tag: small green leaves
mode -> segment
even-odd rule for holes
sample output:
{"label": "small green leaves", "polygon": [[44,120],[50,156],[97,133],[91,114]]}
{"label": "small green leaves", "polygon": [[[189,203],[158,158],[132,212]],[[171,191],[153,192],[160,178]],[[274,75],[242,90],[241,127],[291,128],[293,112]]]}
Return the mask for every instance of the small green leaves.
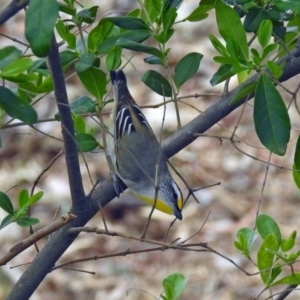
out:
{"label": "small green leaves", "polygon": [[200,63],[201,60],[203,56],[202,54],[194,52],[188,54],[180,60],[175,68],[175,72],[174,81],[178,89],[181,86],[195,74],[198,70]]}
{"label": "small green leaves", "polygon": [[98,6],[94,6],[87,9],[84,9],[80,11],[72,18],[74,22],[78,25],[82,24],[83,23],[92,24],[94,21],[95,20],[98,8]]}
{"label": "small green leaves", "polygon": [[299,1],[297,0],[284,0],[280,1],[274,1],[274,5],[279,9],[284,12],[290,10],[300,15],[300,10]]}
{"label": "small green leaves", "polygon": [[208,17],[208,13],[206,13],[214,7],[214,5],[204,5],[200,3],[200,4],[189,16],[184,19],[184,21],[186,20],[191,22],[195,22],[200,21],[207,18]]}
{"label": "small green leaves", "polygon": [[283,284],[286,285],[286,284],[291,285],[299,285],[300,283],[300,273],[295,273],[284,277],[277,281],[272,284],[272,286]]}
{"label": "small green leaves", "polygon": [[121,38],[116,41],[116,45],[130,50],[144,52],[158,57],[161,58],[163,57],[162,52],[157,49],[153,47],[145,45],[132,41]]}
{"label": "small green leaves", "polygon": [[99,100],[101,100],[106,92],[106,77],[105,73],[101,70],[97,68],[93,67],[91,67],[86,70],[82,72],[78,72],[78,75],[81,81],[90,93],[94,96]]}
{"label": "small green leaves", "polygon": [[268,44],[271,38],[273,30],[273,26],[271,21],[269,20],[264,20],[260,25],[258,31],[258,40],[260,44],[262,47],[266,47]]}
{"label": "small green leaves", "polygon": [[66,42],[67,42],[69,48],[74,49],[76,48],[76,38],[74,34],[70,32],[70,30],[68,26],[64,24],[65,23],[60,20],[59,20],[56,25],[56,29],[61,38]]}
{"label": "small green leaves", "polygon": [[281,245],[281,250],[284,252],[290,251],[295,245],[297,235],[297,231],[295,229],[290,235],[288,238],[289,239],[282,239],[281,243],[280,247]]}
{"label": "small green leaves", "polygon": [[111,22],[115,25],[121,28],[132,30],[145,29],[149,29],[147,25],[142,19],[134,17],[130,17],[126,16],[127,17],[112,17],[104,18],[107,20]]}
{"label": "small green leaves", "polygon": [[30,67],[33,63],[33,61],[29,58],[20,58],[11,63],[3,69],[0,75],[0,76],[4,78],[9,77],[16,77],[22,73]]}
{"label": "small green leaves", "polygon": [[246,60],[248,57],[248,47],[246,35],[245,31],[239,17],[235,11],[229,6],[220,0],[217,0],[215,8],[216,10],[216,16],[218,28],[221,35],[228,44],[228,40],[233,40],[238,47],[239,47],[239,51],[238,55]]}
{"label": "small green leaves", "polygon": [[16,222],[19,226],[23,227],[27,227],[35,225],[39,223],[39,219],[35,218],[27,217],[22,217],[24,218],[17,219]]}
{"label": "small green leaves", "polygon": [[8,65],[12,63],[16,60],[21,57],[22,52],[18,49],[12,46],[10,46],[0,49],[0,71]]}
{"label": "small green leaves", "polygon": [[15,118],[23,121],[29,124],[33,124],[37,122],[37,114],[36,112],[30,105],[23,101],[12,92],[8,89],[0,86],[0,106],[7,114],[13,118]]}
{"label": "small green leaves", "polygon": [[271,277],[272,269],[274,261],[275,256],[275,252],[277,251],[279,246],[277,242],[277,240],[273,234],[269,234],[264,240],[257,254],[257,264],[258,268],[261,273],[260,274],[263,281],[268,287],[271,282],[272,282]]}
{"label": "small green leaves", "polygon": [[280,94],[276,89],[273,84],[267,76],[263,74],[261,74],[256,87],[254,105],[254,120],[256,132],[262,144],[274,153],[282,156],[285,154],[290,135],[291,125],[288,113],[285,105]]}
{"label": "small green leaves", "polygon": [[300,189],[300,136],[298,136],[297,142],[295,150],[294,158],[293,171],[293,177],[296,184],[299,189]]}
{"label": "small green leaves", "polygon": [[0,207],[9,214],[12,215],[14,212],[12,203],[8,196],[4,193],[0,191]]}
{"label": "small green leaves", "polygon": [[269,234],[273,234],[273,235],[276,239],[278,246],[280,245],[281,241],[281,233],[279,227],[275,221],[274,219],[269,216],[264,214],[260,214],[257,219],[256,223],[257,229],[262,238],[265,239]]}
{"label": "small green leaves", "polygon": [[230,103],[230,105],[231,105],[237,102],[241,99],[249,95],[254,92],[256,88],[257,82],[251,82],[253,83],[249,83],[242,86],[241,88],[233,98]]}
{"label": "small green leaves", "polygon": [[157,93],[165,97],[171,97],[172,95],[172,91],[171,86],[167,79],[157,72],[152,70],[148,70],[143,76],[141,80],[150,88]]}
{"label": "small green leaves", "polygon": [[174,273],[163,279],[163,283],[164,295],[161,295],[163,300],[174,300],[178,299],[183,292],[185,288],[187,280],[186,279],[182,274],[178,273]]}
{"label": "small green leaves", "polygon": [[90,98],[86,96],[82,96],[82,97],[76,99],[72,102],[70,104],[70,108],[72,113],[79,114],[90,113],[94,113],[95,111],[95,102]]}
{"label": "small green leaves", "polygon": [[27,216],[29,207],[41,199],[44,193],[41,191],[31,196],[30,197],[27,190],[21,190],[18,197],[18,204],[19,208],[18,210],[14,210],[13,206],[11,201],[6,194],[0,192],[0,207],[8,213],[8,214],[2,221],[0,225],[0,230],[15,221],[18,225],[23,227],[35,225],[35,224],[39,223],[39,219],[29,217]]}
{"label": "small green leaves", "polygon": [[120,67],[120,66],[122,62],[121,55],[122,55],[122,51],[121,47],[117,46],[113,48],[112,48],[107,55],[106,60],[106,66],[107,70],[115,70]]}
{"label": "small green leaves", "polygon": [[97,147],[98,147],[98,143],[95,138],[91,135],[86,133],[76,133],[75,136],[77,144],[78,142],[79,147],[82,152],[89,152],[93,150]]}
{"label": "small green leaves", "polygon": [[122,47],[121,43],[120,41],[125,40],[129,40],[133,42],[140,43],[144,41],[150,37],[151,35],[149,30],[142,29],[140,30],[127,31],[115,36],[107,38],[103,42],[99,43],[98,52],[100,54],[104,54],[108,53],[111,48],[117,46],[116,42],[119,40],[120,44],[117,44]]}
{"label": "small green leaves", "polygon": [[242,252],[242,254],[249,258],[250,256],[250,252],[254,243],[255,242],[257,238],[257,234],[252,230],[254,229],[246,228],[242,228],[238,231],[237,235],[237,239],[234,243],[235,247]]}
{"label": "small green leaves", "polygon": [[30,0],[28,8],[26,11],[25,24],[25,35],[31,47],[34,54],[40,57],[44,57],[48,54],[52,40],[53,31],[58,15],[59,7],[57,1],[53,0]]}

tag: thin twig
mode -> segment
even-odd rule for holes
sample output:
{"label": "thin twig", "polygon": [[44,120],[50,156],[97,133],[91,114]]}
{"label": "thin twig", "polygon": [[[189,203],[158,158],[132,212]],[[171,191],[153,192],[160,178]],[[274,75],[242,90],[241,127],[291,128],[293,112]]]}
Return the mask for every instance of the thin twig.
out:
{"label": "thin twig", "polygon": [[37,231],[26,239],[18,243],[9,250],[9,252],[2,257],[0,259],[0,266],[4,265],[20,253],[44,237],[50,234],[60,228],[64,226],[76,218],[76,216],[72,214],[63,214],[58,220],[51,224]]}

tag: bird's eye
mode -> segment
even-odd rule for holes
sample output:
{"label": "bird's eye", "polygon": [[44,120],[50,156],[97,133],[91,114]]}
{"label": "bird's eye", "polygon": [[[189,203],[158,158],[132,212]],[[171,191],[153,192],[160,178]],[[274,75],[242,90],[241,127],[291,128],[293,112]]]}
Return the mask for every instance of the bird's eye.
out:
{"label": "bird's eye", "polygon": [[174,189],[171,194],[171,195],[173,199],[177,200],[178,197],[176,192],[175,191]]}

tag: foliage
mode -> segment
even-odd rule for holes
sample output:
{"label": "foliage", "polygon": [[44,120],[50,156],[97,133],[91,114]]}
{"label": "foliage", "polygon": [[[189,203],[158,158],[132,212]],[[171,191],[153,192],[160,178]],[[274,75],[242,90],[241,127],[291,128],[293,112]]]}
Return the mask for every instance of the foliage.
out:
{"label": "foliage", "polygon": [[9,214],[0,222],[0,229],[4,228],[11,223],[14,222],[23,227],[30,226],[37,224],[40,221],[36,218],[32,218],[27,215],[29,207],[39,201],[43,197],[43,192],[39,192],[31,196],[30,197],[27,190],[21,190],[19,194],[18,201],[18,206],[19,208],[15,210],[13,207],[12,201],[10,199],[6,194],[0,191],[0,207]]}
{"label": "foliage", "polygon": [[173,273],[175,274],[170,274],[170,275],[163,279],[163,283],[164,295],[160,295],[163,300],[177,300],[183,292],[184,291],[187,280],[186,279],[182,274],[178,273]]}
{"label": "foliage", "polygon": [[[86,94],[70,103],[71,118],[75,133],[72,137],[76,142],[78,152],[90,152],[101,146],[95,137],[95,129],[88,126],[86,122],[86,116],[98,116],[103,129],[101,117],[104,107],[112,101],[107,98],[109,87],[108,72],[112,70],[125,67],[128,59],[124,57],[124,49],[145,54],[144,63],[149,65],[149,70],[142,76],[141,81],[156,93],[171,100],[175,106],[180,128],[178,103],[177,99],[183,85],[195,75],[201,66],[202,54],[197,52],[187,53],[180,58],[173,69],[169,65],[169,55],[172,51],[168,43],[176,33],[175,28],[182,22],[204,22],[210,12],[214,12],[220,36],[210,34],[209,39],[217,54],[213,59],[219,68],[210,80],[212,86],[229,81],[236,75],[241,86],[231,99],[230,106],[236,106],[254,97],[253,119],[256,133],[263,146],[276,155],[285,156],[290,140],[291,122],[287,105],[277,87],[280,83],[285,69],[285,57],[292,57],[297,45],[300,25],[300,8],[298,0],[201,0],[198,6],[182,20],[178,20],[178,10],[183,1],[177,0],[151,0],[137,1],[141,6],[122,16],[108,16],[97,19],[98,6],[88,7],[79,7],[74,0],[65,0],[61,2],[53,0],[30,0],[26,11],[25,26],[25,36],[29,44],[29,55],[14,46],[3,47],[0,51],[0,74],[3,84],[0,88],[0,114],[1,130],[5,128],[16,119],[32,126],[38,123],[40,117],[35,107],[35,100],[55,90],[53,78],[57,75],[51,73],[47,61],[55,37],[61,39],[65,49],[60,51],[58,63],[65,74],[72,69],[86,90]],[[235,245],[245,257],[251,258],[252,249],[258,234],[262,240],[256,259],[262,282],[266,288],[282,284],[300,285],[300,274],[294,272],[293,265],[300,255],[300,251],[294,251],[297,232],[293,231],[287,239],[282,238],[280,229],[275,220],[261,213],[256,220],[256,230],[242,228],[238,231]],[[13,207],[13,202],[4,192],[0,192],[0,207],[8,214],[1,222],[0,229],[14,222],[21,226],[31,226],[38,223],[38,219],[29,216],[29,208],[43,197],[43,191],[30,196],[27,190],[20,190],[18,200],[18,208]],[[177,299],[183,291],[186,281],[183,275],[176,273],[163,280],[164,292],[161,299]],[[300,189],[300,143],[298,138],[294,156],[293,173],[295,183]],[[277,279],[282,272],[283,265],[290,265],[290,274]],[[53,120],[60,122],[66,117],[56,113]],[[154,65],[160,67],[161,73],[151,69]],[[224,95],[228,95],[228,90],[224,90]]]}
{"label": "foliage", "polygon": [[[293,267],[300,255],[300,250],[294,250],[298,231],[294,230],[287,239],[282,238],[280,229],[276,221],[269,216],[261,213],[256,220],[256,227],[262,241],[256,255],[257,266],[262,280],[266,287],[267,288],[277,285],[285,284],[296,285],[300,284],[300,273],[295,273]],[[240,250],[242,254],[251,259],[251,252],[253,252],[253,246],[258,237],[254,230],[247,228],[241,228],[237,234],[237,239],[234,243],[237,249]],[[284,276],[279,279],[277,278],[282,272],[284,265],[290,266],[290,274]]]}

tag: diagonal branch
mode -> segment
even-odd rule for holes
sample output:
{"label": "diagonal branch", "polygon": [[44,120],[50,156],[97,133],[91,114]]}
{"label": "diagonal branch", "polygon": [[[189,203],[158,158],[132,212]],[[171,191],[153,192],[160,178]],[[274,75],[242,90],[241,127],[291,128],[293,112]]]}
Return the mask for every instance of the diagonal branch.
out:
{"label": "diagonal branch", "polygon": [[6,6],[4,10],[0,13],[0,25],[4,24],[5,22],[16,14],[28,4],[29,0],[12,0],[12,2]]}

